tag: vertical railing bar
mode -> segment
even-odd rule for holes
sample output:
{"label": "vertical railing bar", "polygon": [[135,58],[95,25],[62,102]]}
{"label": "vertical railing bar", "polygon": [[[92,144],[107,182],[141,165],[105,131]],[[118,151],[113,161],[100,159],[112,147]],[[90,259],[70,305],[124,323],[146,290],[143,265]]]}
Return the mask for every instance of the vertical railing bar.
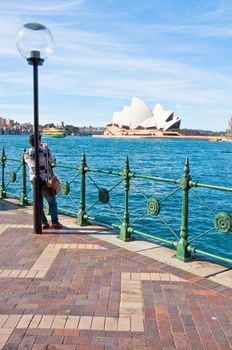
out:
{"label": "vertical railing bar", "polygon": [[188,195],[190,187],[189,183],[191,179],[190,175],[189,174],[190,170],[189,166],[189,162],[188,158],[187,158],[185,163],[183,177],[179,180],[179,184],[182,189],[182,216],[181,225],[180,238],[178,243],[177,244],[176,254],[176,258],[182,261],[187,261],[191,259],[191,252],[189,252],[187,248],[188,248],[189,243],[188,242]]}
{"label": "vertical railing bar", "polygon": [[5,172],[6,158],[4,146],[2,150],[1,165],[1,183],[0,194],[0,198],[6,198],[6,194],[5,179]]}
{"label": "vertical railing bar", "polygon": [[124,171],[122,172],[122,176],[124,180],[124,211],[123,222],[121,226],[120,227],[120,234],[119,238],[124,241],[131,241],[132,239],[131,233],[130,230],[128,230],[130,224],[129,223],[129,193],[130,183],[130,179],[129,160],[127,155],[125,160],[124,167]]}
{"label": "vertical railing bar", "polygon": [[85,226],[88,225],[88,221],[86,211],[86,168],[87,168],[85,152],[83,150],[82,156],[81,165],[80,163],[79,171],[81,175],[81,179],[80,198],[79,211],[77,214],[77,224],[81,226]]}
{"label": "vertical railing bar", "polygon": [[26,205],[28,205],[27,186],[26,183],[26,163],[24,158],[24,154],[26,150],[25,148],[22,157],[22,182],[21,193],[20,197],[19,204],[23,206]]}

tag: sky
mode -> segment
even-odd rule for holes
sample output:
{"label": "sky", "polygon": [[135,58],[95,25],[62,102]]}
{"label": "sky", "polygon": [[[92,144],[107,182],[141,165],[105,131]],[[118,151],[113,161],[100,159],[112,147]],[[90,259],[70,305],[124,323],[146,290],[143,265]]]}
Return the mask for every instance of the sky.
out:
{"label": "sky", "polygon": [[232,0],[226,0],[40,0],[0,1],[1,22],[0,20],[0,117],[13,119],[19,122],[33,122],[32,68],[19,53],[16,47],[15,40],[19,28],[24,24],[30,22],[40,23],[48,27],[52,33],[55,41],[54,52],[39,69],[40,123],[64,123],[79,126],[104,126],[112,121],[113,112],[122,110],[125,105],[130,105],[131,96],[142,98],[152,109],[158,101],[166,110],[171,110],[182,119],[181,128],[224,131],[232,114]]}

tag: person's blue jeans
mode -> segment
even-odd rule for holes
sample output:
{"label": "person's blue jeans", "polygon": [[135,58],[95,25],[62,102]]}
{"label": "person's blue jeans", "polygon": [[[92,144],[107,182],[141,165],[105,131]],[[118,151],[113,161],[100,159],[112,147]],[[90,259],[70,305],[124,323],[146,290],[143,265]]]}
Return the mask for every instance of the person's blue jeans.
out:
{"label": "person's blue jeans", "polygon": [[48,223],[48,221],[44,212],[43,203],[43,198],[45,198],[48,203],[49,207],[49,212],[51,216],[52,225],[53,224],[57,224],[58,222],[58,211],[57,207],[56,196],[51,194],[48,189],[46,185],[46,183],[42,182],[41,185],[41,217],[42,225],[44,225]]}

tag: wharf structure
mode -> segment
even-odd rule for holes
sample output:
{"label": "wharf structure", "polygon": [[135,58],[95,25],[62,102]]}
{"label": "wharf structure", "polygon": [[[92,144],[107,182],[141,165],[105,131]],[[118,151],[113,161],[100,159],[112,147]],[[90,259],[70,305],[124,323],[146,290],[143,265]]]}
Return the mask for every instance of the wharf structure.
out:
{"label": "wharf structure", "polygon": [[[138,350],[171,349],[175,350],[210,349],[230,349],[232,344],[231,334],[232,324],[231,312],[232,302],[232,260],[208,253],[193,244],[199,239],[211,233],[221,236],[221,240],[229,238],[232,230],[232,218],[225,208],[212,209],[197,188],[220,191],[232,192],[232,188],[222,187],[191,180],[189,162],[185,162],[183,174],[179,179],[169,179],[130,172],[128,157],[121,171],[90,168],[83,152],[80,166],[56,164],[55,171],[61,171],[62,192],[60,196],[67,197],[68,202],[80,202],[73,211],[59,207],[59,211],[69,215],[59,215],[64,228],[57,234],[51,228],[38,235],[32,234],[32,211],[29,203],[30,187],[26,180],[26,165],[23,159],[9,158],[4,150],[1,157],[0,206],[0,308],[0,349],[46,349],[73,350],[82,349],[95,350],[118,349]],[[195,237],[188,238],[189,202],[190,191],[210,212],[210,228],[199,227]],[[112,229],[96,223],[90,213],[91,209],[104,214],[108,208],[112,210],[112,217],[117,214],[118,224],[112,224]],[[131,194],[136,187],[146,202],[141,207],[145,217],[140,215],[132,220]],[[181,201],[175,200],[170,212],[180,211],[181,215],[176,215],[172,223],[167,221],[163,204],[177,193]],[[135,230],[136,221],[143,219],[143,223],[153,220],[156,237]],[[148,197],[140,181],[152,180],[155,184],[152,198]],[[227,266],[205,261],[198,256],[193,260],[194,253],[216,258]],[[166,226],[173,235],[169,241],[167,236],[158,236]],[[114,204],[114,194],[121,197],[122,212]],[[163,187],[161,199],[157,190],[159,182],[172,185]],[[173,249],[156,244],[159,240],[176,248],[175,255]],[[178,224],[179,232],[171,225],[177,222],[180,216],[182,221]],[[153,238],[153,242],[144,240],[144,236]],[[94,186],[89,198],[90,185]],[[159,227],[159,218],[163,225]]]}
{"label": "wharf structure", "polygon": [[32,207],[23,207],[8,199],[0,199],[0,243],[2,248],[0,254],[0,310],[0,349],[26,349],[30,350],[47,349],[72,350],[79,349],[94,350],[117,349],[139,350],[170,349],[176,350],[209,349],[230,349],[232,343],[230,334],[232,326],[231,311],[232,306],[231,271],[222,266],[198,260],[186,263],[173,259],[171,250],[143,240],[124,242],[117,238],[117,232],[98,225],[78,226],[73,218],[61,215],[60,219],[64,228],[57,234],[51,229],[40,235],[32,235]]}

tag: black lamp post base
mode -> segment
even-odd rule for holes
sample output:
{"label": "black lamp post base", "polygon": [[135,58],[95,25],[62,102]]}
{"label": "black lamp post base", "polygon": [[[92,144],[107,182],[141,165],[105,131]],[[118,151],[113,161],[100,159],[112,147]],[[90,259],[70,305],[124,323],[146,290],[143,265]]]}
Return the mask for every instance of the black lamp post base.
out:
{"label": "black lamp post base", "polygon": [[34,198],[33,215],[33,219],[34,224],[33,226],[35,235],[36,234],[40,234],[42,233],[41,216],[41,195],[40,182],[40,178],[39,176],[35,176],[33,182],[33,190]]}

